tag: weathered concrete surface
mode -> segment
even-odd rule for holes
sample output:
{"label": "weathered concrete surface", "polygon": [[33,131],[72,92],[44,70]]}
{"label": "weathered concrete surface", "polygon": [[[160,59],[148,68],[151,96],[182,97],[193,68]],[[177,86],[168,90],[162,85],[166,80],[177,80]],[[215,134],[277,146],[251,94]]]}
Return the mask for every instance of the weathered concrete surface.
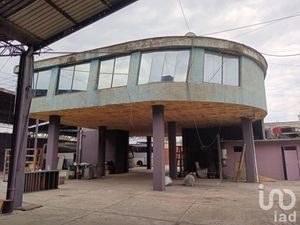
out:
{"label": "weathered concrete surface", "polygon": [[[185,105],[192,102],[198,104],[201,110],[197,110],[196,114],[204,114],[211,117],[213,122],[205,124],[205,126],[218,126],[220,122],[224,125],[229,118],[221,118],[217,112],[211,113],[202,112],[206,103],[210,103],[213,109],[225,111],[230,115],[230,124],[240,124],[231,116],[250,117],[255,120],[265,118],[267,111],[264,81],[268,64],[260,53],[246,46],[237,43],[219,39],[203,37],[187,37],[164,37],[141,40],[75,54],[36,62],[35,69],[52,69],[51,79],[47,96],[33,99],[31,110],[31,117],[42,120],[47,120],[49,115],[62,115],[62,124],[92,128],[100,126],[105,126],[109,129],[129,130],[132,135],[150,135],[150,121],[146,120],[148,129],[146,133],[141,126],[146,123],[135,120],[135,125],[129,124],[122,126],[122,121],[127,120],[127,108],[131,106],[130,117],[135,118],[134,108],[143,114],[147,113],[153,104],[161,104],[166,106],[166,118],[171,118],[186,128],[187,116],[178,115],[172,116],[167,113],[183,111],[190,116],[189,108]],[[191,49],[190,63],[186,82],[156,82],[138,85],[139,69],[142,53],[146,51],[157,51],[161,49]],[[239,71],[240,81],[239,86],[223,85],[204,82],[204,61],[206,49],[219,52],[233,54],[240,58]],[[99,63],[104,57],[121,55],[130,54],[130,62],[127,86],[98,90],[98,83]],[[55,95],[59,72],[58,67],[63,65],[76,64],[90,61],[90,70],[87,91],[85,92]],[[113,121],[103,120],[103,115],[111,114],[105,110],[114,108],[119,113],[112,116]],[[99,115],[100,121],[96,120],[92,115]],[[222,106],[230,107],[230,112]],[[217,114],[219,121],[212,115]]]}
{"label": "weathered concrete surface", "polygon": [[[65,56],[54,57],[54,58],[37,61],[34,65],[36,69],[40,69],[51,66],[55,66],[63,64],[74,64],[82,62],[92,58],[104,57],[108,57],[116,53],[121,54],[129,54],[134,51],[140,50],[141,51],[147,51],[154,50],[159,48],[172,49],[180,47],[199,47],[203,48],[220,50],[225,53],[231,54],[244,55],[252,59],[261,66],[264,71],[266,71],[268,66],[266,61],[264,57],[256,50],[248,46],[235,42],[227,40],[214,38],[210,37],[204,37],[172,36],[167,37],[159,37],[151,38],[128,42],[91,50]],[[19,72],[18,71],[18,67],[15,67],[15,73]]]}
{"label": "weathered concrete surface", "polygon": [[[166,192],[152,192],[152,174],[149,170],[137,168],[128,174],[116,175],[111,175],[95,180],[70,180],[58,190],[24,194],[24,201],[43,205],[43,207],[30,211],[15,211],[10,215],[0,215],[0,225],[54,225],[77,225],[81,224],[90,225],[98,224],[105,225],[130,225],[134,224],[151,225],[187,225],[200,224],[253,225],[280,224],[274,222],[274,210],[281,212],[278,207],[278,198],[273,209],[268,211],[260,210],[258,203],[258,184],[254,184],[227,182],[221,182],[217,180],[203,180],[197,179],[194,187],[184,187],[181,180],[176,180],[174,185],[166,188]],[[299,182],[266,182],[265,189],[269,191],[273,188],[289,188],[295,192],[297,200],[295,209],[298,215],[297,222],[287,224],[299,224],[300,218],[300,191]]]}

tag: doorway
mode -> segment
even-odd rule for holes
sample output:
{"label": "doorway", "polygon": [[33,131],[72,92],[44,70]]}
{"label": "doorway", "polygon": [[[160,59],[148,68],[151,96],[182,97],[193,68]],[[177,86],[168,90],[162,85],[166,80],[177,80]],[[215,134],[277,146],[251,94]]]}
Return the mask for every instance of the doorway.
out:
{"label": "doorway", "polygon": [[285,179],[288,180],[300,180],[300,176],[299,159],[298,155],[297,148],[296,146],[282,146],[282,150],[283,160],[284,171]]}

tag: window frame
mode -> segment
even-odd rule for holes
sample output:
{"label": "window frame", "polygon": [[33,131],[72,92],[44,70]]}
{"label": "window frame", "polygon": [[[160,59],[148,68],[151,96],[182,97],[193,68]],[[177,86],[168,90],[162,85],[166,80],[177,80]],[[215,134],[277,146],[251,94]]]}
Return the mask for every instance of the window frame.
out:
{"label": "window frame", "polygon": [[[206,83],[224,85],[236,87],[240,87],[241,82],[240,77],[241,79],[240,73],[241,75],[241,63],[240,56],[238,55],[223,53],[221,53],[213,51],[205,50],[204,53],[203,73],[203,83]],[[205,67],[206,63],[205,56],[207,54],[218,56],[222,57],[221,58],[221,83],[217,83],[213,82],[205,81]],[[225,59],[227,55],[227,58],[233,58],[238,60],[237,65],[238,66],[237,73],[237,78],[238,80],[237,85],[228,84],[224,84],[224,57]]]}
{"label": "window frame", "polygon": [[[48,69],[41,69],[36,71],[35,70],[33,74],[34,74],[32,78],[32,85],[33,85],[31,89],[32,89],[33,93],[33,97],[35,98],[42,97],[46,97],[48,93],[50,85],[52,73],[52,68]],[[46,90],[46,94],[44,95],[36,96],[36,88],[37,90],[40,74],[42,72],[47,72],[45,71],[49,71],[49,77],[48,86]],[[35,83],[34,81],[34,77],[35,73],[37,75]]]}
{"label": "window frame", "polygon": [[[59,70],[57,78],[56,87],[56,92],[55,90],[56,95],[67,94],[82,92],[86,92],[88,88],[88,82],[90,74],[91,68],[91,61],[88,61],[77,64],[74,64],[61,66],[60,65]],[[86,89],[85,90],[73,91],[74,79],[76,70],[76,66],[83,65],[85,64],[87,64],[89,65],[89,69],[87,77],[86,85]],[[60,90],[59,88],[61,75],[61,71],[66,68],[72,68],[72,76],[70,88],[69,90]],[[63,92],[59,93],[61,92],[59,91],[65,91]]]}
{"label": "window frame", "polygon": [[[119,55],[115,57],[105,58],[99,60],[99,64],[97,80],[97,89],[98,91],[112,88],[116,88],[125,87],[128,85],[130,68],[131,58],[131,54],[127,55]],[[115,75],[116,67],[116,63],[117,59],[121,59],[119,58],[128,58],[128,71],[126,75],[127,76],[127,80],[125,85],[119,86],[113,86],[114,80],[116,73]],[[99,88],[101,71],[101,63],[107,61],[111,61],[109,60],[113,60],[111,76],[110,83],[109,87]],[[102,73],[105,74],[109,74],[107,73]],[[124,75],[125,77],[125,74]]]}
{"label": "window frame", "polygon": [[[136,85],[145,85],[155,83],[167,83],[165,82],[174,83],[187,83],[188,81],[189,75],[189,71],[191,63],[192,49],[190,48],[181,48],[177,49],[161,49],[157,50],[143,51],[141,52],[140,57],[138,68],[138,74],[136,82]],[[140,73],[141,72],[142,60],[143,54],[159,53],[174,52],[184,52],[184,51],[188,52],[188,59],[186,71],[186,77],[185,81],[176,81],[174,80],[175,76],[175,74],[174,73],[173,80],[173,81],[150,81],[151,75],[152,62],[151,61],[150,72],[149,77],[147,82],[145,83],[139,83]],[[164,66],[164,62],[161,69],[163,70],[165,65]],[[162,78],[162,73],[160,77]]]}

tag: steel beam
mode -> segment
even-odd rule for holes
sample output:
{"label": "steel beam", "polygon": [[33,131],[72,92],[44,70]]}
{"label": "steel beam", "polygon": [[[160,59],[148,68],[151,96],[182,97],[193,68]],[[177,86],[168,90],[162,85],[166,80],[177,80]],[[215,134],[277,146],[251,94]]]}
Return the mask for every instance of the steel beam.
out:
{"label": "steel beam", "polygon": [[27,51],[23,53],[20,58],[20,64],[19,68],[17,89],[15,106],[14,119],[11,150],[7,189],[6,197],[8,201],[11,201],[10,210],[11,212],[13,207],[14,208],[22,206],[23,195],[24,187],[24,172],[26,155],[27,137],[27,132],[29,116],[29,112],[31,103],[32,95],[32,89],[31,89],[33,73],[33,65],[34,61],[33,56],[33,50],[30,46]]}
{"label": "steel beam", "polygon": [[164,191],[165,189],[165,175],[164,154],[164,106],[162,105],[154,105],[153,107],[152,105],[153,111],[153,189],[156,191]]}

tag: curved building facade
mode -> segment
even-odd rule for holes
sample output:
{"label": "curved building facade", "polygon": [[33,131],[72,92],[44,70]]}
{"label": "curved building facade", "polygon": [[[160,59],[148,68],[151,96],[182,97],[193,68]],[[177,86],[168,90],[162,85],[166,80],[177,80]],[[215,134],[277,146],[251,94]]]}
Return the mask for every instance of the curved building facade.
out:
{"label": "curved building facade", "polygon": [[[171,122],[176,124],[173,133],[181,134],[182,130],[188,128],[200,128],[238,125],[242,124],[249,127],[253,121],[261,120],[267,115],[266,99],[264,81],[266,75],[267,63],[263,56],[255,50],[242,44],[226,40],[204,37],[179,36],[181,37],[163,37],[139,40],[55,58],[35,62],[34,89],[35,97],[32,102],[31,117],[43,120],[58,121],[63,124],[89,128],[101,128],[127,131],[131,135],[143,135],[154,136],[154,153],[160,148],[163,141],[165,122]],[[160,154],[156,154],[158,161],[154,160],[154,164],[160,165]],[[247,158],[255,161],[255,151]],[[253,134],[250,129],[249,139]],[[253,166],[247,170],[254,170]],[[243,127],[245,134],[247,128]]]}
{"label": "curved building facade", "polygon": [[266,115],[266,100],[264,82],[266,74],[267,64],[263,56],[253,49],[244,45],[224,40],[200,37],[162,37],[135,41],[71,55],[39,61],[35,65],[35,97],[32,102],[31,117],[46,120],[52,115],[60,115],[62,124],[93,128],[104,126],[113,129],[125,129],[136,135],[151,133],[151,105],[165,105],[165,117],[167,121],[175,121],[179,124],[178,128],[192,127],[195,119],[199,127],[213,126],[221,124],[228,125],[240,123],[240,117],[246,117],[254,120],[263,119]]}

